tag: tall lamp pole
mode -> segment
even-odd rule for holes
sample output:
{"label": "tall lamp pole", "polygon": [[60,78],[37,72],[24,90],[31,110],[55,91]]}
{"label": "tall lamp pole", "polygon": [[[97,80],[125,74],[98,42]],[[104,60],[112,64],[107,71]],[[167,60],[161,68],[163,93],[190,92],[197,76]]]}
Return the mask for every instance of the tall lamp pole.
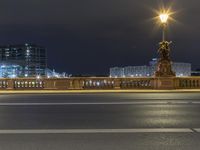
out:
{"label": "tall lamp pole", "polygon": [[162,40],[164,43],[165,39],[165,35],[167,23],[169,16],[167,13],[162,13],[164,14],[160,14],[160,17],[159,15],[161,23],[163,28],[162,36]]}
{"label": "tall lamp pole", "polygon": [[170,46],[171,42],[168,42],[166,39],[166,32],[167,22],[169,18],[169,14],[165,13],[161,13],[159,16],[161,22],[162,28],[162,40],[159,44],[159,50],[158,48],[159,57],[160,57],[158,61],[156,73],[155,71],[155,77],[174,77],[175,75],[175,74],[172,70],[170,55]]}

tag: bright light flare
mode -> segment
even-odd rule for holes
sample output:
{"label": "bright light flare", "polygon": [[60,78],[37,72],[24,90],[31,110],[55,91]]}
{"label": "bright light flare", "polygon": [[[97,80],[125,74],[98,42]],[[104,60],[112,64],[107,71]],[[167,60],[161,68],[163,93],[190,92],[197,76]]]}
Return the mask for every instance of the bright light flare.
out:
{"label": "bright light flare", "polygon": [[176,13],[178,12],[173,11],[171,7],[168,7],[166,8],[163,7],[157,10],[153,9],[153,11],[158,15],[152,19],[156,21],[155,22],[157,25],[169,23],[167,22],[171,21],[176,22],[172,16]]}
{"label": "bright light flare", "polygon": [[160,13],[160,17],[159,15],[161,22],[162,23],[167,23],[168,17],[169,19],[169,14],[165,13],[161,14]]}

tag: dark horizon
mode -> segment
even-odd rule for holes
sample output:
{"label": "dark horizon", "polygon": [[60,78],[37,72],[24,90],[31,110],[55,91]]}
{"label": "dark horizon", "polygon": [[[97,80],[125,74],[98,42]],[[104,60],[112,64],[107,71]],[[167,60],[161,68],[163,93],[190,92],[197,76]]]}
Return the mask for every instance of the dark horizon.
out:
{"label": "dark horizon", "polygon": [[[50,68],[60,72],[65,72],[75,74],[108,74],[110,67],[118,66],[145,65],[153,58],[157,56],[158,43],[161,39],[161,29],[156,25],[154,20],[150,20],[157,15],[152,9],[159,9],[159,6],[162,2],[158,0],[151,1],[147,0],[136,1],[132,0],[119,1],[113,0],[106,1],[76,0],[56,0],[58,1],[45,0],[41,1],[37,0],[28,0],[30,1],[20,0],[16,2],[8,0],[1,3],[0,15],[1,19],[0,30],[0,45],[15,44],[32,43],[43,46],[47,48],[49,69]],[[194,1],[179,0],[171,1],[165,1],[166,6],[172,5],[172,9],[176,12],[173,16],[177,22],[170,22],[168,34],[168,39],[173,41],[172,50],[172,61],[191,63],[194,68],[200,68],[199,57],[199,47],[200,36],[199,31],[200,22],[197,17],[200,11],[198,7],[200,2]]]}

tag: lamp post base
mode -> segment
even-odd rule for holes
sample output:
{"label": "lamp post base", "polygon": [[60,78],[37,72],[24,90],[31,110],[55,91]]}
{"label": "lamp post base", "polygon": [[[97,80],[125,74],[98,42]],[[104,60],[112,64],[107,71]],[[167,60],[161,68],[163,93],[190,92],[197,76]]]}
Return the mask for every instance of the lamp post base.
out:
{"label": "lamp post base", "polygon": [[157,70],[155,73],[155,77],[175,77],[176,76],[174,72],[172,70],[171,61],[169,60],[165,60],[161,59],[158,63]]}
{"label": "lamp post base", "polygon": [[175,80],[174,79],[176,78],[172,77],[163,77],[159,78],[155,78],[154,83],[154,85],[155,89],[168,90],[176,89],[175,88]]}

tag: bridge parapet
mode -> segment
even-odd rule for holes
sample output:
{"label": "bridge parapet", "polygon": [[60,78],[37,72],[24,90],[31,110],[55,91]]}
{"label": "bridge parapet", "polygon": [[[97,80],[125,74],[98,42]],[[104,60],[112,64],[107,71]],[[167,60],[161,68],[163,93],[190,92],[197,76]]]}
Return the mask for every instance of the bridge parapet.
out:
{"label": "bridge parapet", "polygon": [[187,77],[183,78],[176,78],[175,84],[176,82],[176,88],[179,89],[200,89],[200,77]]}
{"label": "bridge parapet", "polygon": [[42,89],[49,90],[74,90],[103,89],[103,90],[110,89],[200,89],[200,77],[185,77],[155,78],[151,77],[147,78],[123,78],[95,77],[78,77],[74,78],[50,78],[52,79],[44,78],[39,79],[33,78],[27,78],[5,79],[0,79],[0,90],[10,90],[8,89],[15,90],[44,90]]}

